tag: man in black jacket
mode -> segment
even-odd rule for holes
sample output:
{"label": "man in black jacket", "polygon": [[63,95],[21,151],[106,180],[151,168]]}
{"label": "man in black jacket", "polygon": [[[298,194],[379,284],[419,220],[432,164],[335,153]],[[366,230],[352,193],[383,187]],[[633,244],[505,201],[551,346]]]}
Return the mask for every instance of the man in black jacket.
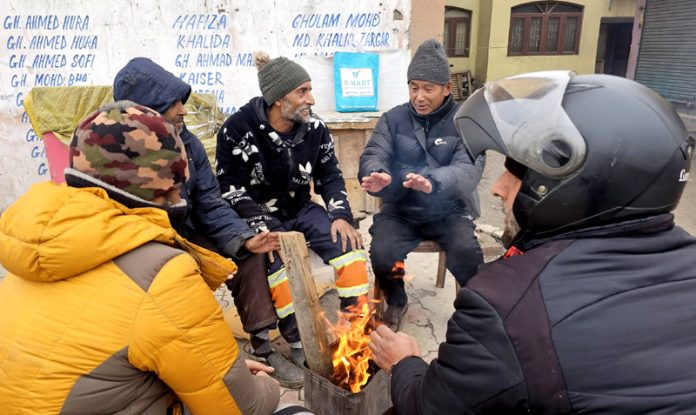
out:
{"label": "man in black jacket", "polygon": [[[335,269],[337,288],[342,310],[366,299],[368,284],[365,256],[360,235],[352,226],[353,219],[342,174],[334,153],[334,142],[326,126],[310,112],[314,101],[310,76],[300,65],[284,57],[269,60],[268,55],[262,53],[255,56],[262,96],[254,98],[228,119],[218,133],[217,156],[217,176],[225,198],[254,229],[274,231],[298,231],[303,233],[310,248]],[[238,279],[238,291],[258,296],[252,301],[238,301],[255,310],[255,315],[241,315],[243,324],[251,333],[252,356],[265,360],[279,371],[273,360],[275,355],[268,341],[268,329],[275,326],[277,318],[280,332],[291,347],[293,361],[300,367],[304,361],[287,275],[282,261],[276,256],[266,264],[268,277],[257,281]],[[327,210],[310,200],[310,183],[313,179],[315,192],[323,197]],[[257,301],[262,284],[271,291],[268,301]],[[300,386],[304,374],[297,368],[298,381],[294,386]]]}
{"label": "man in black jacket", "polygon": [[[119,71],[114,80],[113,91],[115,101],[129,100],[154,109],[175,126],[184,143],[188,157],[189,171],[189,178],[181,189],[181,196],[187,203],[186,215],[177,222],[172,224],[178,232],[190,240],[238,261],[245,259],[252,253],[263,253],[279,248],[278,236],[267,232],[256,234],[222,198],[218,184],[214,176],[203,145],[198,138],[188,131],[183,118],[188,113],[184,106],[191,93],[191,87],[171,73],[149,59],[139,57],[133,59]],[[243,267],[240,262],[240,272]]]}
{"label": "man in black jacket", "polygon": [[475,236],[473,220],[480,208],[476,191],[484,167],[484,155],[472,163],[455,129],[453,116],[458,107],[450,95],[449,63],[442,45],[432,38],[419,46],[408,68],[409,102],[391,109],[381,117],[360,158],[359,176],[364,190],[377,197],[381,197],[384,202],[370,229],[372,237],[370,255],[374,273],[385,296],[388,307],[383,316],[384,322],[397,331],[407,307],[407,297],[404,286],[404,259],[424,239],[436,241],[447,253],[446,265],[460,284],[464,285],[476,272],[483,260],[481,249]]}
{"label": "man in black jacket", "polygon": [[[275,322],[275,313],[260,307],[249,307],[253,303],[270,303],[270,296],[265,288],[265,267],[257,255],[280,249],[277,233],[266,230],[252,229],[221,196],[220,188],[211,168],[203,145],[199,139],[187,130],[183,117],[188,113],[184,106],[191,93],[190,86],[149,59],[140,57],[133,59],[119,71],[114,80],[114,99],[119,100],[130,100],[154,109],[175,126],[184,143],[188,158],[189,178],[181,188],[181,196],[186,202],[186,212],[179,218],[172,218],[172,226],[189,240],[223,255],[234,258],[239,268],[234,278],[225,282],[232,293],[240,318],[244,324],[250,315],[255,316],[257,321]],[[277,352],[271,359],[276,370],[273,375],[285,386],[301,381],[301,375],[294,366]],[[257,285],[244,285],[245,289],[240,290],[241,281],[257,281]],[[246,332],[251,330],[248,325],[243,325]]]}
{"label": "man in black jacket", "polygon": [[472,158],[488,149],[506,155],[506,170],[492,187],[509,214],[506,242],[510,248],[504,258],[487,265],[458,294],[447,332],[447,341],[440,345],[438,357],[428,365],[420,359],[416,341],[402,333],[395,334],[382,325],[372,335],[373,360],[390,373],[393,402],[399,414],[526,413],[621,413],[660,414],[691,413],[696,407],[696,361],[692,358],[696,345],[696,239],[674,225],[673,211],[687,182],[695,143],[670,105],[646,87],[626,79],[603,75],[576,76],[567,72],[540,72],[491,82],[464,103],[455,120]]}

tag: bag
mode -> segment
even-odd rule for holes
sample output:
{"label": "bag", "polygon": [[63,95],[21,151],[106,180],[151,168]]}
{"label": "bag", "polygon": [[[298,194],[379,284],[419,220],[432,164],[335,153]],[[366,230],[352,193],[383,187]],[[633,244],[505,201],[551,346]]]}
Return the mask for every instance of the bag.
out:
{"label": "bag", "polygon": [[378,93],[379,55],[370,53],[335,52],[333,57],[335,96],[337,112],[344,112],[377,111]]}

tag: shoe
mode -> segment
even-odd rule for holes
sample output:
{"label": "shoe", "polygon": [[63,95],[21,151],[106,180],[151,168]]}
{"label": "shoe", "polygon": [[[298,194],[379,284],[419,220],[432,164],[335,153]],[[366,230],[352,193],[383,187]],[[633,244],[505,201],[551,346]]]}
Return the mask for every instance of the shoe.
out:
{"label": "shoe", "polygon": [[387,309],[382,315],[382,319],[383,323],[387,325],[391,329],[395,332],[400,330],[402,319],[408,309],[408,305],[400,306],[388,305]]}
{"label": "shoe", "polygon": [[271,376],[277,380],[282,387],[290,389],[299,389],[303,387],[304,383],[304,373],[302,369],[289,360],[278,351],[272,351],[271,354],[265,357],[254,354],[250,343],[244,344],[244,352],[248,355],[250,359],[269,365],[275,369]]}
{"label": "shoe", "polygon": [[303,348],[294,348],[290,347],[291,355],[291,359],[295,365],[301,368],[305,368],[305,363],[306,361]]}

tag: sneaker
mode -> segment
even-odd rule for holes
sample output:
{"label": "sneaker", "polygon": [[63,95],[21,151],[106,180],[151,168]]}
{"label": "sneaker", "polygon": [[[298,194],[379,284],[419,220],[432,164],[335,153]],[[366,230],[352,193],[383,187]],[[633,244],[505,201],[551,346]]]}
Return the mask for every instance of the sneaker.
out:
{"label": "sneaker", "polygon": [[400,306],[388,305],[387,309],[382,315],[382,319],[383,323],[387,325],[391,329],[396,332],[400,329],[403,316],[404,316],[408,308],[408,305]]}
{"label": "sneaker", "polygon": [[294,364],[279,352],[274,350],[267,357],[259,356],[254,354],[250,343],[244,344],[244,350],[250,359],[269,365],[275,369],[271,376],[277,380],[282,387],[290,389],[299,389],[303,387],[304,383],[304,373],[302,369]]}

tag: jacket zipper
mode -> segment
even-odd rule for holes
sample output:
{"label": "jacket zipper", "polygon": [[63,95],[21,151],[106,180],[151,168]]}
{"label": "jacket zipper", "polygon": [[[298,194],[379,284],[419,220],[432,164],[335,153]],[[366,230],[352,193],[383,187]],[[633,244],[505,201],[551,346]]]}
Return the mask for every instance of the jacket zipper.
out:
{"label": "jacket zipper", "polygon": [[293,167],[294,169],[294,165],[291,148],[287,147],[286,149],[288,157],[288,168],[289,166],[288,175],[288,181],[289,185],[288,188],[291,189],[293,183],[292,179],[294,174]]}

